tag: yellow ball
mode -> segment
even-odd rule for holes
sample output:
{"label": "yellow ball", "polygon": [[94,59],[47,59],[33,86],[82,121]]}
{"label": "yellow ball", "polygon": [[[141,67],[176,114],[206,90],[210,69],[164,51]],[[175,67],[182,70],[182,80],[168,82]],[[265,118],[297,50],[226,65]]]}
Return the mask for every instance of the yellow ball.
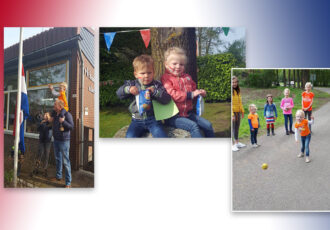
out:
{"label": "yellow ball", "polygon": [[266,170],[268,168],[268,164],[267,163],[263,163],[265,164],[262,164],[262,169]]}

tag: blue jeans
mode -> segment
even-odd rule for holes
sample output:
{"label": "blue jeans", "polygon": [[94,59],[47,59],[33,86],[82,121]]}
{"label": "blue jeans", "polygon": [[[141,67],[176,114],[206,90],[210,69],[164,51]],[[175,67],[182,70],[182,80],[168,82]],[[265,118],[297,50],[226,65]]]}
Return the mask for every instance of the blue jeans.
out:
{"label": "blue jeans", "polygon": [[288,119],[290,122],[290,131],[292,131],[292,125],[293,121],[292,118],[292,114],[284,114],[285,122],[285,127],[286,131],[289,131],[288,126]]}
{"label": "blue jeans", "polygon": [[306,156],[309,156],[309,145],[311,138],[311,134],[310,134],[306,136],[301,136],[301,152],[304,153],[305,151]]}
{"label": "blue jeans", "polygon": [[62,168],[64,163],[65,175],[65,184],[67,185],[71,185],[71,179],[72,181],[71,174],[71,166],[69,157],[70,141],[71,140],[64,141],[60,141],[54,140],[54,145],[53,143],[54,149],[55,158],[56,164],[56,177],[57,179],[61,179],[62,177]]}
{"label": "blue jeans", "polygon": [[254,130],[253,132],[250,128],[250,134],[251,142],[252,146],[253,144],[257,144],[257,140],[258,128],[254,128]]}
{"label": "blue jeans", "polygon": [[138,120],[133,118],[129,127],[126,134],[126,138],[129,138],[142,137],[145,133],[150,132],[154,138],[160,138],[167,137],[167,134],[164,132],[162,123],[160,121],[156,121],[154,117],[149,117],[144,120]]}
{"label": "blue jeans", "polygon": [[[310,111],[304,111],[306,120],[307,118],[308,117],[309,122],[311,119],[312,114],[312,110]],[[311,125],[309,125],[309,128],[311,132],[312,130],[311,129]]]}
{"label": "blue jeans", "polygon": [[209,121],[201,117],[194,113],[190,113],[188,117],[182,117],[178,115],[175,116],[166,120],[166,124],[173,127],[185,130],[189,132],[190,132],[192,138],[199,138],[203,137],[200,131],[201,130],[203,130],[205,137],[215,137],[215,136],[212,125]]}

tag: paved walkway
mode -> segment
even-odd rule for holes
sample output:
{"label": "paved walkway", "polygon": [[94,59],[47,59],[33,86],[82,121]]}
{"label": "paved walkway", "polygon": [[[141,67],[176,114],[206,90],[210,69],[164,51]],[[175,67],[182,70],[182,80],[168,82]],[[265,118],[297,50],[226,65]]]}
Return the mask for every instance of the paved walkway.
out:
{"label": "paved walkway", "polygon": [[[233,152],[232,175],[233,182],[232,191],[233,210],[330,210],[330,121],[330,102],[329,102],[313,113],[315,118],[315,122],[312,128],[313,132],[310,147],[310,154],[311,162],[306,164],[304,158],[296,158],[300,150],[300,142],[296,143],[294,139],[294,135],[286,136],[284,127],[280,127],[275,130],[276,136],[259,136],[258,141],[261,146],[255,149],[250,147],[250,144],[246,147],[237,152]],[[262,170],[260,166],[264,163],[268,164],[268,170]],[[330,93],[330,88],[321,88],[319,89]]]}

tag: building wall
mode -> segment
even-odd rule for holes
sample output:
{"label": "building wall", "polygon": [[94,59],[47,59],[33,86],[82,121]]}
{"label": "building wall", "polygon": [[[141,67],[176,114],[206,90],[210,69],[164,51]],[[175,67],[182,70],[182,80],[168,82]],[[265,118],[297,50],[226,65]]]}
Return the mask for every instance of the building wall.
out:
{"label": "building wall", "polygon": [[[84,102],[84,111],[82,111],[84,114],[84,126],[91,128],[94,128],[94,104],[95,84],[95,79],[94,68],[91,64],[87,59],[83,53],[84,71],[84,88],[83,92]],[[88,115],[85,114],[86,108],[88,108]]]}

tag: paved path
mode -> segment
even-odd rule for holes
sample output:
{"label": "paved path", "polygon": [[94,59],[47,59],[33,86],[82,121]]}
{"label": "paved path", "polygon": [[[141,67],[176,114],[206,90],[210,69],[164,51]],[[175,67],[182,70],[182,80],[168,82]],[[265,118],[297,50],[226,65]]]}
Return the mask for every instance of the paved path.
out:
{"label": "paved path", "polygon": [[[233,183],[232,187],[233,205],[233,210],[330,210],[330,106],[329,102],[313,113],[315,118],[315,122],[312,128],[313,132],[310,147],[310,154],[311,162],[306,164],[304,158],[296,158],[300,150],[300,142],[297,144],[294,139],[294,135],[286,136],[284,126],[275,130],[276,136],[259,136],[258,141],[261,146],[255,149],[250,147],[250,144],[246,147],[237,152],[233,152],[232,174]],[[268,163],[268,170],[262,170],[260,166],[264,163]],[[320,89],[322,90],[330,93],[330,89]]]}

